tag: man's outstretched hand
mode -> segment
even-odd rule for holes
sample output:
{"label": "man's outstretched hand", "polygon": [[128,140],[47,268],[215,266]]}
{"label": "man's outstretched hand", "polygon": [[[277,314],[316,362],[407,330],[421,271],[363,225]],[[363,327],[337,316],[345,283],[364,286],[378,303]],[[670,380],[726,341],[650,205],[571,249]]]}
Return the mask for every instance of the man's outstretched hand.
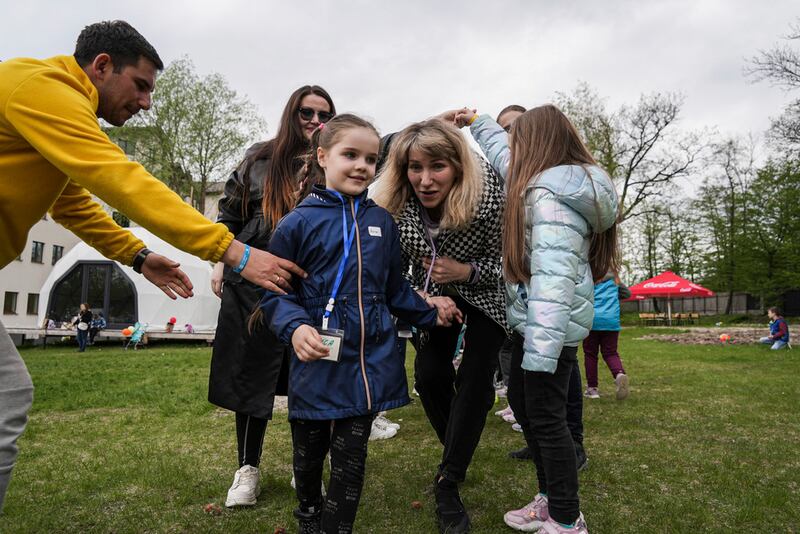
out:
{"label": "man's outstretched hand", "polygon": [[149,281],[164,292],[167,296],[174,300],[177,298],[176,295],[186,298],[193,297],[193,286],[189,278],[183,271],[179,269],[180,264],[166,257],[156,253],[152,252],[146,256],[141,268],[142,275]]}

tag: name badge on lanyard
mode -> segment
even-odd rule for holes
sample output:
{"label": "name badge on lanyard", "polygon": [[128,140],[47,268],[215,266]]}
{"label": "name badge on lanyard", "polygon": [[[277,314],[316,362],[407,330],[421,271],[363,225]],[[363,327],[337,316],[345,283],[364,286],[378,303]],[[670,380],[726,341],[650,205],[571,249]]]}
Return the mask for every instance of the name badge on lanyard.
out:
{"label": "name badge on lanyard", "polygon": [[339,362],[344,335],[344,330],[330,329],[328,326],[330,316],[334,308],[337,296],[342,280],[345,267],[356,231],[355,225],[357,224],[356,217],[359,205],[359,198],[354,201],[353,223],[348,233],[345,200],[339,192],[330,190],[342,200],[342,216],[343,242],[344,252],[338,268],[331,295],[325,309],[322,320],[322,327],[317,329],[322,339],[323,343],[329,350],[329,356],[320,359]]}

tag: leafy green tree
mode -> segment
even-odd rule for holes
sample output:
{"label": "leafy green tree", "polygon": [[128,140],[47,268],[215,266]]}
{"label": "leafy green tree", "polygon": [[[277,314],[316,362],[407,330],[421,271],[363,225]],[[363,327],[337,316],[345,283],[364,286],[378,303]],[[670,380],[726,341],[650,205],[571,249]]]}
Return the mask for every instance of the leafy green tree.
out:
{"label": "leafy green tree", "polygon": [[198,75],[191,60],[183,58],[170,63],[158,79],[150,110],[139,114],[124,127],[113,129],[109,135],[113,138],[135,142],[135,158],[181,196],[190,198],[192,203],[199,211],[204,212],[206,192],[210,182],[222,179],[241,157],[247,144],[257,139],[265,130],[265,122],[260,118],[254,105],[231,88],[220,74]]}

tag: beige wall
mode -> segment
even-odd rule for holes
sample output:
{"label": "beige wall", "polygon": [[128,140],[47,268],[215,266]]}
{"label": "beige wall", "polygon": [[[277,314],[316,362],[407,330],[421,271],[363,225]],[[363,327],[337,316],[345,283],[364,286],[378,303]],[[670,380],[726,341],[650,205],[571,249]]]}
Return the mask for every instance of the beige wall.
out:
{"label": "beige wall", "polygon": [[[64,247],[63,254],[67,253],[79,240],[76,236],[52,220],[48,214],[46,220],[41,220],[34,225],[29,234],[25,249],[21,255],[21,260],[13,261],[0,271],[0,298],[4,304],[7,292],[17,292],[16,314],[3,313],[0,318],[6,327],[38,327],[37,323],[38,305],[31,315],[27,313],[28,298],[30,294],[38,294],[44,282],[52,270],[53,245],[59,245]],[[32,249],[34,240],[44,243],[42,263],[31,262]],[[41,300],[48,296],[40,295]]]}

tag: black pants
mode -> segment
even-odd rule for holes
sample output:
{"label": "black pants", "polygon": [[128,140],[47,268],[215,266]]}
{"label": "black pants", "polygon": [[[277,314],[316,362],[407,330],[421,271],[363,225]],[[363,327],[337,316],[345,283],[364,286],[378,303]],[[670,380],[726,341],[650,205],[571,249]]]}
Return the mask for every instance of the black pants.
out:
{"label": "black pants", "polygon": [[525,436],[536,466],[539,491],[548,495],[549,509],[550,515],[555,521],[567,524],[576,521],[579,515],[578,478],[575,447],[567,422],[567,403],[570,380],[573,370],[577,365],[577,347],[563,347],[555,373],[523,371],[523,385],[525,396],[525,408],[528,426]]}
{"label": "black pants", "polygon": [[262,419],[236,412],[236,427],[239,467],[246,465],[258,467],[260,460],[264,438],[268,421],[267,419]]}
{"label": "black pants", "polygon": [[[333,420],[292,420],[293,465],[300,510],[305,513],[315,513],[321,509],[321,532],[340,534],[352,532],[364,480],[368,440],[374,415],[356,417]],[[324,459],[329,450],[331,459],[331,474],[324,506],[321,491]]]}
{"label": "black pants", "polygon": [[[523,345],[524,341],[523,337],[515,332],[512,336],[512,345],[510,374],[507,393],[509,405],[513,411],[515,418],[525,432],[527,426],[527,416],[525,406],[525,394],[523,384],[523,371],[521,367],[524,351]],[[577,364],[572,370],[569,383],[566,409],[567,425],[574,442],[580,446],[583,442],[583,424],[582,420],[583,404],[583,398],[580,368]]]}
{"label": "black pants", "polygon": [[435,328],[429,332],[427,340],[421,343],[417,340],[417,355],[415,361],[415,382],[424,410],[440,441],[444,446],[439,474],[455,482],[463,481],[485,425],[486,415],[494,403],[493,377],[497,364],[497,354],[506,336],[504,329],[478,309],[456,296],[455,303],[464,314],[467,325],[464,340],[464,353],[457,372],[452,365],[461,324],[446,328]]}

